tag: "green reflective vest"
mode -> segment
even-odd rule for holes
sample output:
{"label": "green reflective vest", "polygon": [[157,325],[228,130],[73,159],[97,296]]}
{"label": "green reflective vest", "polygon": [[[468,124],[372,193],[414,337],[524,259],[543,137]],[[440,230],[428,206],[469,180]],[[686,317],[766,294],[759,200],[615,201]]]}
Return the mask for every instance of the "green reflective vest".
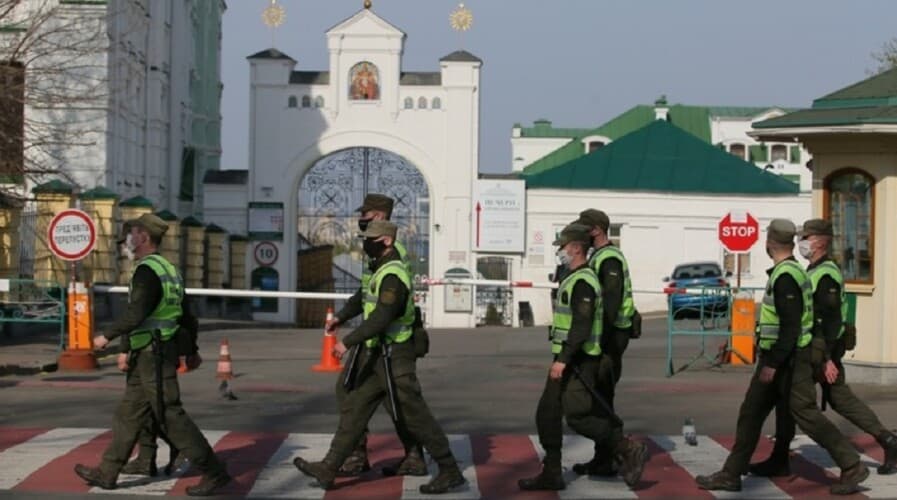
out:
{"label": "green reflective vest", "polygon": [[618,259],[621,263],[624,276],[623,291],[623,295],[620,308],[614,326],[620,329],[626,329],[632,327],[632,319],[635,312],[632,290],[632,286],[628,264],[623,254],[619,248],[610,244],[594,251],[590,259],[589,265],[594,272],[596,276],[599,276],[599,270],[603,262],[610,258]]}
{"label": "green reflective vest", "polygon": [[760,318],[758,326],[759,346],[761,350],[770,350],[778,339],[780,320],[775,306],[774,291],[774,286],[778,278],[786,274],[792,277],[801,289],[803,304],[803,312],[801,318],[801,333],[797,341],[797,347],[801,348],[809,345],[812,339],[813,315],[813,288],[809,277],[804,269],[794,260],[784,260],[775,266],[768,281],[760,312]]}
{"label": "green reflective vest", "polygon": [[[404,261],[393,260],[384,264],[372,274],[369,286],[364,291],[363,311],[365,320],[367,320],[376,307],[380,293],[380,288],[384,279],[390,275],[395,275],[407,287],[408,293],[404,315],[394,320],[388,327],[385,333],[385,339],[387,343],[404,343],[412,336],[413,331],[412,327],[415,317],[412,282],[411,276]],[[379,339],[375,337],[366,341],[365,345],[370,348],[376,347],[379,343]]]}
{"label": "green reflective vest", "polygon": [[[157,275],[161,283],[163,295],[161,300],[151,315],[129,334],[130,349],[134,351],[144,348],[152,342],[152,334],[157,329],[163,342],[172,338],[178,329],[178,321],[182,314],[182,303],[184,295],[184,288],[182,279],[176,268],[162,256],[157,254],[152,254],[138,261],[135,269],[140,266],[147,266]],[[132,282],[129,288],[134,287]]]}
{"label": "green reflective vest", "polygon": [[[394,242],[394,246],[402,262],[405,266],[409,276],[413,276],[413,271],[410,263],[407,258],[407,250],[402,244],[397,241]],[[372,274],[368,266],[364,264],[361,280],[361,286],[362,290],[367,290]]]}
{"label": "green reflective vest", "polygon": [[587,355],[598,356],[601,352],[600,342],[603,328],[603,312],[601,292],[601,288],[596,275],[590,267],[584,266],[566,277],[559,286],[555,302],[553,320],[551,331],[552,353],[557,355],[562,351],[563,343],[567,340],[573,319],[571,304],[574,286],[580,281],[585,281],[595,291],[595,310],[590,338],[583,344],[582,349]]}
{"label": "green reflective vest", "polygon": [[[843,277],[839,267],[832,260],[826,260],[817,266],[807,271],[812,285],[812,289],[814,294],[822,277],[828,276],[838,284],[840,288],[840,304],[842,323],[838,335],[840,339],[844,332],[844,325],[847,321],[848,309],[848,304],[846,298],[846,294]],[[817,326],[821,326],[821,319],[816,318],[815,322]]]}

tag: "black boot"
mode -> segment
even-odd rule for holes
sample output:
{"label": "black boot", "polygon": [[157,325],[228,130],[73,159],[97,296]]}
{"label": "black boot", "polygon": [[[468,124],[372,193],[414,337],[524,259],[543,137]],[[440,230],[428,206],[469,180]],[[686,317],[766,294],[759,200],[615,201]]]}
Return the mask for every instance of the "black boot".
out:
{"label": "black boot", "polygon": [[892,433],[884,430],[877,438],[877,440],[884,450],[884,462],[877,470],[879,474],[884,475],[894,474],[897,470],[897,437]]}
{"label": "black boot", "polygon": [[518,480],[518,487],[522,490],[529,491],[546,490],[555,491],[564,490],[566,486],[563,475],[560,459],[555,460],[544,460],[541,472],[537,475],[531,478],[526,478]]}
{"label": "black boot", "polygon": [[382,474],[387,477],[396,476],[426,476],[428,473],[428,468],[423,455],[423,450],[419,447],[414,447],[408,451],[397,467],[393,466],[385,466],[382,470]]}
{"label": "black boot", "polygon": [[451,465],[440,466],[439,472],[435,478],[428,483],[420,486],[419,491],[424,494],[443,494],[448,492],[453,489],[465,484],[466,481],[456,463]]}
{"label": "black boot", "polygon": [[346,458],[337,471],[337,477],[350,477],[357,476],[369,471],[371,468],[368,458],[367,449],[367,436],[361,439],[356,447],[349,456]]}
{"label": "black boot", "polygon": [[327,490],[332,489],[334,485],[334,480],[337,474],[337,466],[326,459],[319,462],[309,462],[300,457],[296,457],[293,461],[294,466],[303,473],[308,476],[315,478],[322,489]]}
{"label": "black boot", "polygon": [[791,476],[789,451],[786,446],[780,446],[778,439],[774,448],[768,459],[758,463],[750,464],[749,471],[752,475],[763,477],[782,477]]}
{"label": "black boot", "polygon": [[167,476],[171,476],[175,471],[179,469],[188,461],[185,455],[181,453],[177,453],[170,456],[169,462],[164,468],[164,474]]}
{"label": "black boot", "polygon": [[869,469],[859,460],[855,465],[842,470],[839,481],[830,487],[830,493],[834,495],[852,495],[860,490],[859,484],[866,480],[869,475]]}
{"label": "black boot", "polygon": [[628,438],[624,438],[617,447],[617,460],[620,465],[619,470],[626,484],[631,488],[635,487],[639,483],[646,463],[649,457],[647,447],[644,443],[634,441]]}
{"label": "black boot", "polygon": [[139,456],[126,464],[120,471],[121,474],[140,475],[154,477],[158,474],[158,472],[154,457],[153,459]]}
{"label": "black boot", "polygon": [[737,492],[742,490],[742,485],[741,476],[723,469],[710,475],[700,475],[696,477],[696,482],[701,489],[708,490],[716,490]]}
{"label": "black boot", "polygon": [[116,488],[117,474],[112,474],[104,473],[98,468],[89,467],[81,464],[77,464],[74,469],[75,473],[89,485],[99,487],[103,489],[111,490]]}
{"label": "black boot", "polygon": [[595,456],[588,462],[574,464],[572,468],[573,472],[579,475],[584,475],[604,477],[616,477],[617,471],[611,458],[596,450]]}
{"label": "black boot", "polygon": [[231,477],[225,472],[221,472],[217,473],[207,473],[202,476],[201,481],[197,485],[185,488],[188,496],[210,496],[218,489],[226,485],[231,481]]}

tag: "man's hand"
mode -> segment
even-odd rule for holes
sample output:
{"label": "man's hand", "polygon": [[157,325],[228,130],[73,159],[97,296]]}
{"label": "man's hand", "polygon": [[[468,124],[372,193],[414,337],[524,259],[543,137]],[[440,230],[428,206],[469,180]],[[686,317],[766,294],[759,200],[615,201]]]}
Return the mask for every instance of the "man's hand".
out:
{"label": "man's hand", "polygon": [[198,368],[202,363],[202,359],[198,352],[191,355],[186,356],[185,362],[188,370],[194,370]]}
{"label": "man's hand", "polygon": [[551,380],[555,380],[556,381],[561,379],[564,371],[566,367],[565,363],[555,361],[551,366],[549,376]]}
{"label": "man's hand", "polygon": [[776,369],[768,366],[762,366],[759,376],[759,381],[764,384],[768,384],[772,382],[776,373]]}
{"label": "man's hand", "polygon": [[129,369],[128,361],[129,355],[128,353],[119,353],[117,359],[117,365],[120,371],[127,372]]}
{"label": "man's hand", "polygon": [[340,322],[335,316],[329,320],[325,321],[325,333],[333,334],[338,326],[339,326]]}
{"label": "man's hand", "polygon": [[100,350],[104,348],[108,345],[109,341],[103,334],[98,336],[94,337],[93,342],[95,350]]}
{"label": "man's hand", "polygon": [[332,351],[332,355],[337,359],[341,359],[347,351],[347,347],[340,341],[333,347]]}
{"label": "man's hand", "polygon": [[829,385],[834,384],[838,377],[839,371],[837,367],[832,360],[828,360],[824,366],[824,376],[826,381]]}

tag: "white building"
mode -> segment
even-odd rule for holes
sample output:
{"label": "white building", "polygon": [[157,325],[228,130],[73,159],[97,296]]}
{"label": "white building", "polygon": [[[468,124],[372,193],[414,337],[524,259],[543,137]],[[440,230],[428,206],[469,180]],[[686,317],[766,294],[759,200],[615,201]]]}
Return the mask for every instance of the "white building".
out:
{"label": "white building", "polygon": [[[251,74],[250,113],[247,126],[250,138],[247,229],[254,246],[265,240],[277,245],[278,260],[266,268],[274,271],[279,290],[294,290],[299,276],[297,252],[305,246],[327,244],[334,246],[334,274],[350,275],[360,271],[354,212],[366,192],[382,192],[398,200],[394,214],[421,276],[442,273],[457,264],[470,268],[475,262],[470,250],[471,191],[478,169],[480,59],[462,50],[441,58],[437,72],[408,72],[401,63],[406,35],[366,8],[326,32],[330,65],[325,71],[310,71],[274,48],[250,56]],[[206,218],[236,232],[241,227],[232,209],[247,207],[233,192],[234,183],[215,177],[206,182]],[[428,317],[433,325],[463,327],[473,326],[472,314],[448,313],[432,304],[442,304],[442,289],[432,289]],[[295,301],[281,300],[272,311],[256,314],[259,318],[293,321],[296,317]],[[248,274],[261,269],[249,253]]]}
{"label": "white building", "polygon": [[[66,0],[27,0],[2,21],[0,59],[27,62],[24,68],[26,103],[21,110],[25,124],[25,154],[18,161],[19,170],[26,170],[22,187],[29,192],[32,185],[56,178],[85,190],[99,186],[107,187],[124,199],[139,195],[150,199],[156,207],[185,215],[202,210],[201,180],[206,170],[217,170],[220,153],[220,47],[221,16],[226,7],[224,0],[196,1],[160,0],[112,0],[105,2]],[[48,49],[42,40],[60,40],[65,48]]]}
{"label": "white building", "polygon": [[653,106],[638,105],[596,128],[554,128],[549,120],[537,120],[531,128],[515,124],[512,130],[512,171],[527,173],[543,170],[598,149],[660,117],[666,119],[703,140],[754,164],[799,184],[802,192],[810,192],[812,172],[806,166],[811,157],[803,146],[781,142],[761,142],[747,134],[755,123],[782,115],[790,110],[777,107],[755,107],[668,105],[665,98],[660,98]]}

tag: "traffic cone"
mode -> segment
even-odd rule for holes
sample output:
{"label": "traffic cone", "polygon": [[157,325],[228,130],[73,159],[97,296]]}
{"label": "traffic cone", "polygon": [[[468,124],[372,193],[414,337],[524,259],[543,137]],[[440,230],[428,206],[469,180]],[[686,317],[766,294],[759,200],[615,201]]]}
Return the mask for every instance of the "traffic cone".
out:
{"label": "traffic cone", "polygon": [[229,352],[229,344],[227,339],[225,337],[221,343],[218,363],[217,366],[217,373],[216,378],[222,380],[229,380],[233,378],[231,359]]}
{"label": "traffic cone", "polygon": [[[339,360],[332,355],[332,351],[337,342],[336,335],[327,332],[326,327],[323,339],[320,364],[313,365],[313,371],[318,372],[339,372],[342,368]],[[332,308],[327,308],[327,322],[333,319],[333,312]]]}
{"label": "traffic cone", "polygon": [[180,356],[179,359],[179,364],[177,369],[177,373],[181,374],[186,373],[189,371],[187,367],[186,361],[186,357],[184,356]]}

